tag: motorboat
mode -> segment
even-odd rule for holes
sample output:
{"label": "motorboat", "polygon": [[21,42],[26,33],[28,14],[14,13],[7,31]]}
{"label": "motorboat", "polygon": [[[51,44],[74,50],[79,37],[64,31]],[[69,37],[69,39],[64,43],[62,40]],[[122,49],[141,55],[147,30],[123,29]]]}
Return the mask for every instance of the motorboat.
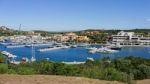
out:
{"label": "motorboat", "polygon": [[92,48],[94,49],[90,49],[89,52],[90,53],[94,54],[95,53],[99,50],[96,48]]}
{"label": "motorboat", "polygon": [[96,47],[88,47],[90,48],[85,48],[89,50],[98,49]]}
{"label": "motorboat", "polygon": [[49,46],[51,47],[39,49],[38,51],[42,52],[46,51],[50,51],[54,50],[63,49],[70,48],[70,46]]}
{"label": "motorboat", "polygon": [[113,50],[121,50],[123,48],[121,46],[117,45],[111,45],[109,46],[106,47]]}
{"label": "motorboat", "polygon": [[91,44],[85,43],[78,43],[78,47],[85,47],[90,45]]}
{"label": "motorboat", "polygon": [[114,50],[106,47],[101,47],[103,48],[99,48],[97,51],[97,52],[104,53],[115,53],[120,52],[118,50]]}
{"label": "motorboat", "polygon": [[78,47],[76,46],[78,45],[72,45],[69,47],[74,48]]}

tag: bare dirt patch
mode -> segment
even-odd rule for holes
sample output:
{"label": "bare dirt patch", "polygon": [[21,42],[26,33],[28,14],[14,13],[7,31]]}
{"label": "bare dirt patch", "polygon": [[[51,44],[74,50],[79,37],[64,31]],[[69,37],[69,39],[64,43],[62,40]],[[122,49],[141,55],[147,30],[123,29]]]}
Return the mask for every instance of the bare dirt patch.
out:
{"label": "bare dirt patch", "polygon": [[[123,83],[115,81],[109,81],[99,80],[86,78],[80,77],[73,77],[61,76],[45,75],[10,75],[4,74],[6,75],[0,75],[0,84],[126,84],[124,83]],[[136,81],[137,84],[150,84],[150,80],[142,80],[140,81]]]}

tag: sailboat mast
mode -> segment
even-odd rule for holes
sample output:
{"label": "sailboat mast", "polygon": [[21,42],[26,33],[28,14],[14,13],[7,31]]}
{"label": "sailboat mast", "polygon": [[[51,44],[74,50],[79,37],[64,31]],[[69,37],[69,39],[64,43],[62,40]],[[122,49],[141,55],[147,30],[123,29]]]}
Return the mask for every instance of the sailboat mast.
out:
{"label": "sailboat mast", "polygon": [[35,61],[36,60],[35,57],[34,45],[33,41],[33,37],[31,37],[32,39],[32,43],[31,44],[32,48],[31,52],[32,50],[32,56],[31,54],[32,58],[31,56],[31,61]]}
{"label": "sailboat mast", "polygon": [[19,26],[19,34],[21,34],[21,23]]}

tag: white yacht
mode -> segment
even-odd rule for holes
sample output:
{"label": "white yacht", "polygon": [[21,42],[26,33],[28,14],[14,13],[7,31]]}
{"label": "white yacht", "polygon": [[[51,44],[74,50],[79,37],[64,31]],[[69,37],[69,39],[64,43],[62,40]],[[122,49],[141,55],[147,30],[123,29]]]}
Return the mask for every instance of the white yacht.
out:
{"label": "white yacht", "polygon": [[76,46],[78,45],[72,45],[69,47],[74,48],[78,47]]}
{"label": "white yacht", "polygon": [[117,50],[113,50],[106,47],[101,47],[103,48],[99,48],[97,51],[97,52],[104,53],[116,53],[120,51]]}
{"label": "white yacht", "polygon": [[38,51],[42,52],[55,50],[62,49],[71,48],[68,46],[51,46],[51,47],[39,49]]}
{"label": "white yacht", "polygon": [[96,47],[88,47],[90,48],[85,48],[89,50],[98,49]]}
{"label": "white yacht", "polygon": [[120,45],[111,45],[109,46],[106,47],[113,50],[121,50],[122,48],[122,46]]}

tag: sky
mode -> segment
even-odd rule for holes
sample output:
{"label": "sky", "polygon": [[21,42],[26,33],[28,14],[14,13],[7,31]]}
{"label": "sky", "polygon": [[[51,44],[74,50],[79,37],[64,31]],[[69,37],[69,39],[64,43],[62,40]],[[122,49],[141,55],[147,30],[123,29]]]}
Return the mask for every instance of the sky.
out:
{"label": "sky", "polygon": [[22,24],[21,30],[37,30],[58,31],[69,31],[89,29],[123,29],[144,28],[150,28],[150,0],[0,0],[0,26],[5,26],[10,27],[18,30],[19,24]]}

